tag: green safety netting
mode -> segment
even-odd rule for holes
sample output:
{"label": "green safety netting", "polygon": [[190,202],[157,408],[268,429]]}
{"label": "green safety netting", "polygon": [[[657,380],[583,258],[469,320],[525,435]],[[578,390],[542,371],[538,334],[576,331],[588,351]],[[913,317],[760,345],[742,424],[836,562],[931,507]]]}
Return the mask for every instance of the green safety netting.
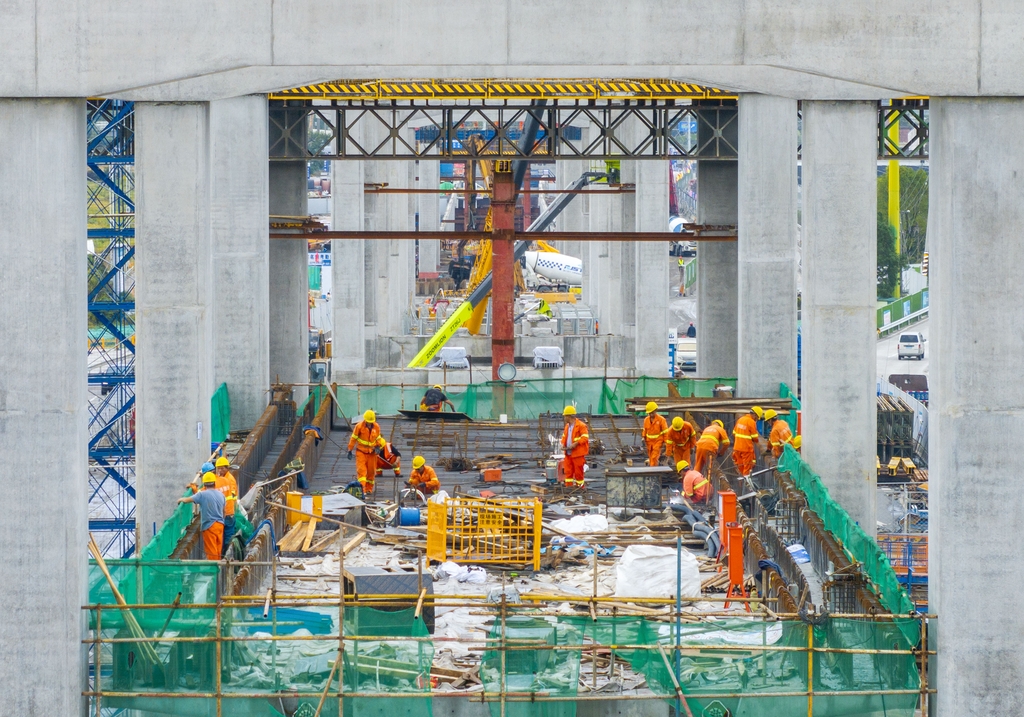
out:
{"label": "green safety netting", "polygon": [[220,443],[224,441],[230,431],[231,409],[227,384],[223,382],[214,393],[211,399],[211,435],[210,440],[214,443]]}
{"label": "green safety netting", "polygon": [[[589,377],[561,379],[557,378],[516,381],[514,385],[514,409],[512,418],[523,420],[534,419],[545,413],[559,413],[571,401],[584,413],[622,415],[626,413],[626,400],[636,397],[669,396],[668,384],[673,384],[682,396],[712,397],[716,384],[735,385],[735,379],[668,379],[641,377],[634,380]],[[369,408],[381,415],[395,415],[400,409],[417,410],[426,388],[383,385],[370,387],[336,387],[340,414],[348,417],[359,416]],[[487,382],[445,391],[457,410],[475,419],[491,418],[494,414],[492,405],[495,386],[505,389],[501,382]]]}
{"label": "green safety netting", "polygon": [[[169,557],[185,533],[187,528],[192,521],[194,512],[192,503],[177,504],[169,518],[162,523],[154,535],[138,554],[138,559],[145,562],[165,559]],[[181,493],[183,497],[191,494],[191,490],[186,490]]]}
{"label": "green safety netting", "polygon": [[[827,530],[835,536],[855,560],[860,563],[865,574],[872,581],[884,607],[892,614],[909,614],[915,612],[914,604],[899,582],[886,555],[877,544],[830,495],[828,490],[820,478],[791,446],[786,445],[779,463],[779,470],[789,473],[797,488],[805,494],[809,508],[819,516]],[[914,645],[920,639],[915,626],[906,636]]]}
{"label": "green safety netting", "polygon": [[801,403],[795,392],[794,394],[787,384],[783,383],[780,386],[780,398],[789,398],[791,401],[792,408],[788,415],[783,416],[789,426],[790,430],[795,437],[798,433],[797,411],[801,411]]}

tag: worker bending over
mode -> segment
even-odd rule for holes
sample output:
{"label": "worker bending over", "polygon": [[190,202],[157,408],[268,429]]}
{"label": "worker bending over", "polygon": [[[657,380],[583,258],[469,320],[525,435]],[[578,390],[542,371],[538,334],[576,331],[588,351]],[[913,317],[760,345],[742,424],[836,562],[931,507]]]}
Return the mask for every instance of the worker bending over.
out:
{"label": "worker bending over", "polygon": [[225,497],[222,557],[230,543],[236,531],[235,513],[238,496],[238,490],[236,478],[229,472],[230,462],[223,456],[216,458],[214,471],[216,478],[215,486]]}
{"label": "worker bending over", "polygon": [[588,429],[585,423],[577,417],[577,412],[575,406],[569,405],[564,408],[563,415],[565,425],[560,445],[564,449],[565,487],[570,488],[577,488],[581,489],[585,487],[585,469],[586,458],[589,453],[589,436]]}
{"label": "worker bending over", "polygon": [[437,412],[442,412],[444,405],[450,406],[451,411],[456,412],[454,404],[448,398],[444,392],[441,385],[435,385],[427,391],[421,401],[420,408],[421,411]]}
{"label": "worker bending over", "polygon": [[382,477],[384,468],[389,468],[393,470],[395,476],[401,476],[401,453],[395,448],[391,442],[386,442],[377,451],[377,460],[376,477]]}
{"label": "worker bending over", "polygon": [[374,493],[377,464],[377,450],[386,443],[380,432],[380,428],[376,421],[376,416],[374,410],[367,410],[364,414],[363,420],[356,424],[348,444],[347,458],[353,460],[353,448],[356,452],[356,478],[362,487],[365,496]]}
{"label": "worker bending over", "polygon": [[706,465],[710,476],[710,468],[714,461],[714,457],[723,455],[730,442],[722,421],[717,419],[705,428],[696,444],[696,457],[694,467],[696,471],[703,473]]}
{"label": "worker bending over", "polygon": [[672,419],[672,423],[666,434],[666,453],[670,459],[672,465],[676,465],[680,461],[684,460],[688,462],[691,458],[691,451],[695,444],[695,428],[681,417],[677,416]]}
{"label": "worker bending over", "polygon": [[783,447],[786,443],[790,443],[792,439],[792,433],[787,422],[780,417],[774,409],[768,409],[764,414],[764,422],[775,420],[770,429],[769,442],[772,454],[776,459],[780,457],[783,451]]}
{"label": "worker bending over", "polygon": [[656,403],[652,401],[647,403],[646,408],[647,416],[644,421],[643,428],[643,435],[648,454],[647,466],[655,466],[659,465],[666,434],[668,430],[668,426],[664,417],[657,413],[658,407]]}
{"label": "worker bending over", "polygon": [[733,451],[733,461],[738,471],[741,476],[749,476],[755,463],[757,456],[756,450],[759,439],[757,421],[763,417],[765,411],[759,406],[753,406],[748,413],[742,416],[736,421],[733,432],[735,440]]}
{"label": "worker bending over", "polygon": [[409,484],[413,489],[420,491],[423,495],[428,496],[436,494],[440,488],[440,484],[435,471],[432,467],[426,465],[424,456],[414,456],[412,463],[413,470],[410,475]]}
{"label": "worker bending over", "polygon": [[[194,503],[200,507],[201,531],[204,551],[206,559],[216,561],[220,559],[223,546],[225,496],[216,488],[217,476],[212,472],[205,472],[202,477],[202,490],[191,495],[179,498],[177,503]],[[190,488],[194,491],[196,486],[190,484]]]}
{"label": "worker bending over", "polygon": [[676,470],[682,476],[683,496],[695,503],[703,504],[707,502],[710,496],[710,492],[711,485],[709,479],[695,469],[691,468],[686,460],[679,460],[676,465]]}

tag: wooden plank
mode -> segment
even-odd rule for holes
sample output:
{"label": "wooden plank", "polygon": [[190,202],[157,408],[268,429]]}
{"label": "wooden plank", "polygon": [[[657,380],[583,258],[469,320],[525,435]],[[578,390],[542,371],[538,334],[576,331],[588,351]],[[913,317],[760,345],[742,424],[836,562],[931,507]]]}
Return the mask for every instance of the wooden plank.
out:
{"label": "wooden plank", "polygon": [[308,551],[312,541],[315,531],[317,520],[311,519],[308,524],[303,542],[301,547],[302,551]]}
{"label": "wooden plank", "polygon": [[301,521],[292,527],[290,531],[279,541],[278,546],[279,550],[283,552],[294,552],[300,545],[305,533],[306,521]]}
{"label": "wooden plank", "polygon": [[335,540],[341,533],[340,528],[330,533],[325,537],[310,546],[308,550],[311,552],[318,552]]}

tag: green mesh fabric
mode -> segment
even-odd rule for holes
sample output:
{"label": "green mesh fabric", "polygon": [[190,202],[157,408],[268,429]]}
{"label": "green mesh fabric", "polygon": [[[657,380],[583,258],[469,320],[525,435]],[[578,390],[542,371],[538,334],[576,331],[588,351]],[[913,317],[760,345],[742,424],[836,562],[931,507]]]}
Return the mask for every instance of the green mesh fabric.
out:
{"label": "green mesh fabric", "polygon": [[784,417],[793,435],[796,436],[798,432],[797,411],[801,411],[801,403],[799,399],[784,382],[780,386],[780,398],[790,398],[792,405],[792,409],[789,414]]}
{"label": "green mesh fabric", "polygon": [[[831,498],[828,490],[819,477],[793,448],[787,444],[779,463],[779,470],[789,473],[797,488],[805,494],[809,507],[821,518],[826,529],[833,534],[862,566],[863,571],[873,584],[884,607],[892,614],[909,614],[915,612],[915,608],[910,598],[899,582],[886,555],[874,540],[865,533],[839,504]],[[914,626],[906,635],[911,644],[917,644],[919,637]]]}
{"label": "green mesh fabric", "polygon": [[211,416],[210,439],[213,443],[220,443],[224,441],[231,428],[231,409],[227,383],[222,383],[214,393],[211,399]]}
{"label": "green mesh fabric", "polygon": [[[137,557],[144,562],[149,562],[168,558],[182,537],[193,518],[193,504],[189,503],[177,504],[169,518],[162,523],[156,533],[140,552]],[[192,491],[186,490],[182,492],[182,496],[190,495]]]}

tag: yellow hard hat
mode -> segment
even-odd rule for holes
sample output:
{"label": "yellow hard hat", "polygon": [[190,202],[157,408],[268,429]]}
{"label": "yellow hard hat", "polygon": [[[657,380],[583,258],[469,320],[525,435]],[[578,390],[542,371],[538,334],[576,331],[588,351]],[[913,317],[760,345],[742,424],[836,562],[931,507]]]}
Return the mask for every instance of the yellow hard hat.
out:
{"label": "yellow hard hat", "polygon": [[764,412],[763,419],[766,420],[770,420],[778,416],[778,412],[773,409],[769,409]]}
{"label": "yellow hard hat", "polygon": [[413,468],[416,469],[422,468],[425,464],[425,458],[422,456],[414,456],[412,463]]}
{"label": "yellow hard hat", "polygon": [[436,384],[432,386],[434,387],[432,388],[439,390],[443,390],[442,386],[438,384]]}
{"label": "yellow hard hat", "polygon": [[689,463],[685,460],[681,460],[677,462],[676,467],[677,472],[681,472],[689,467]]}
{"label": "yellow hard hat", "polygon": [[376,413],[372,410],[367,410],[364,414],[363,418],[365,422],[374,423],[376,419]]}
{"label": "yellow hard hat", "polygon": [[566,405],[563,411],[564,416],[576,415],[577,413],[576,408],[572,405]]}
{"label": "yellow hard hat", "polygon": [[646,413],[652,413],[658,410],[658,405],[653,401],[651,401],[646,404]]}
{"label": "yellow hard hat", "polygon": [[802,435],[797,435],[792,439],[791,443],[794,449],[800,450],[802,443]]}
{"label": "yellow hard hat", "polygon": [[214,473],[210,472],[205,472],[202,477],[203,484],[211,484],[216,483],[217,477]]}
{"label": "yellow hard hat", "polygon": [[750,409],[754,414],[758,416],[759,419],[764,417],[764,410],[759,406],[754,406]]}
{"label": "yellow hard hat", "polygon": [[677,416],[673,418],[672,423],[672,428],[678,431],[682,429],[684,422],[682,418]]}
{"label": "yellow hard hat", "polygon": [[219,468],[220,467],[229,467],[230,463],[227,459],[223,457],[218,457],[215,463],[215,467]]}
{"label": "yellow hard hat", "polygon": [[724,424],[721,420],[717,419],[716,419],[712,421],[712,424],[716,424],[721,427],[724,428]]}

